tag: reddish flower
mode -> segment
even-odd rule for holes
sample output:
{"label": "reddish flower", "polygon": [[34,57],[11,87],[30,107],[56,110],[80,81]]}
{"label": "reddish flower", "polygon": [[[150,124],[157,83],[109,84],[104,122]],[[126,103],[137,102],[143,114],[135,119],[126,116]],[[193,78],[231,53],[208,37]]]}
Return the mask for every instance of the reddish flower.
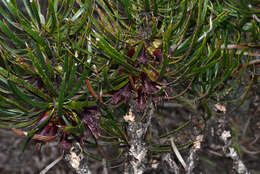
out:
{"label": "reddish flower", "polygon": [[120,89],[113,95],[112,100],[113,103],[116,104],[121,100],[123,100],[128,101],[131,95],[131,90],[129,82],[128,84],[124,86],[124,87]]}
{"label": "reddish flower", "polygon": [[41,90],[44,85],[43,81],[40,79],[38,79],[36,83],[36,88],[39,90]]}
{"label": "reddish flower", "polygon": [[161,63],[162,63],[163,56],[162,55],[161,50],[157,49],[153,51],[153,56],[154,54],[155,61],[157,61]]}
{"label": "reddish flower", "polygon": [[87,131],[89,131],[97,138],[100,134],[101,132],[99,123],[96,117],[99,114],[97,110],[93,109],[92,110],[90,109],[85,109],[82,114],[82,122],[83,122],[85,127],[87,128],[84,133],[85,136],[89,136],[91,134]]}
{"label": "reddish flower", "polygon": [[131,48],[126,54],[128,57],[132,57],[135,53],[136,49],[135,51],[135,47]]}
{"label": "reddish flower", "polygon": [[145,54],[145,50],[142,48],[138,55],[136,60],[137,60],[138,63],[145,64],[147,63],[149,59],[148,55]]}

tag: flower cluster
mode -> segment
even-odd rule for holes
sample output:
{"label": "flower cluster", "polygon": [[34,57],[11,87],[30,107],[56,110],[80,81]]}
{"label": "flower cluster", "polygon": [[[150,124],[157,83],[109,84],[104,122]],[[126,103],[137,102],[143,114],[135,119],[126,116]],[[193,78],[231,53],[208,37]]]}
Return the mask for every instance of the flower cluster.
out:
{"label": "flower cluster", "polygon": [[[142,112],[146,108],[149,96],[153,101],[157,105],[161,100],[162,102],[163,97],[167,91],[171,90],[171,88],[166,88],[167,82],[166,80],[162,80],[159,84],[157,81],[159,74],[153,70],[149,68],[149,64],[155,67],[161,66],[163,57],[162,58],[162,53],[160,49],[154,49],[151,54],[144,46],[137,55],[136,60],[137,64],[135,65],[138,69],[142,70],[138,75],[133,77],[129,74],[129,82],[123,87],[117,91],[113,94],[112,101],[114,104],[118,104],[120,102],[127,103],[131,97],[132,97],[138,101],[137,109]],[[134,47],[129,49],[129,51],[125,54],[129,57],[132,58],[136,51],[136,47]],[[125,71],[122,68],[121,73]]]}
{"label": "flower cluster", "polygon": [[[69,140],[71,135],[75,136],[81,139],[82,141],[87,138],[93,135],[97,139],[100,134],[100,130],[99,123],[97,117],[100,113],[95,109],[87,109],[85,108],[81,114],[80,119],[83,124],[83,129],[82,134],[73,134],[73,132],[69,130],[71,129],[69,128],[77,128],[77,121],[73,119],[74,118],[67,114],[66,118],[70,122],[71,126],[67,126],[65,122],[61,119],[55,115],[52,116],[50,120],[47,121],[47,122],[42,129],[40,129],[39,133],[34,135],[32,138],[41,142],[37,143],[37,147],[42,144],[42,142],[50,141],[54,140],[58,137],[59,137],[59,141],[58,146],[63,149],[70,149],[71,145],[71,141]],[[36,128],[45,121],[49,117],[50,111],[47,111],[41,116],[40,120],[36,123],[35,128]]]}

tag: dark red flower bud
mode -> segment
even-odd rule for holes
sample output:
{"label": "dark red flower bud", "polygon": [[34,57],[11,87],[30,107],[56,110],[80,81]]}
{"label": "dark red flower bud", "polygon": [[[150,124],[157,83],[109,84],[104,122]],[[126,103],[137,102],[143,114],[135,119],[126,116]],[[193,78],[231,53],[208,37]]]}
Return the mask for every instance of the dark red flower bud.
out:
{"label": "dark red flower bud", "polygon": [[157,49],[153,51],[153,55],[155,56],[155,60],[161,63],[163,58],[161,51],[162,50]]}
{"label": "dark red flower bud", "polygon": [[122,68],[121,68],[118,73],[118,75],[120,75],[124,72],[126,71]]}
{"label": "dark red flower bud", "polygon": [[36,83],[36,88],[39,90],[41,90],[44,84],[42,80],[40,79],[38,79]]}
{"label": "dark red flower bud", "polygon": [[136,59],[139,63],[144,64],[148,61],[148,57],[145,53],[145,51],[146,50],[142,49],[137,57],[137,59]]}
{"label": "dark red flower bud", "polygon": [[148,94],[154,93],[159,90],[155,87],[155,83],[154,85],[149,79],[145,79],[147,80],[144,80],[144,85],[143,92],[146,93],[150,93]]}
{"label": "dark red flower bud", "polygon": [[117,104],[121,99],[121,91],[120,90],[115,93],[114,94],[112,98],[112,103]]}
{"label": "dark red flower bud", "polygon": [[99,136],[101,131],[100,130],[99,123],[97,119],[95,118],[96,114],[95,115],[90,112],[86,110],[85,111],[84,113],[83,111],[83,116],[82,120],[85,125],[85,127],[89,129],[96,138]]}
{"label": "dark red flower bud", "polygon": [[132,48],[128,51],[126,55],[129,57],[132,57],[135,53],[136,49],[135,51],[135,47]]}

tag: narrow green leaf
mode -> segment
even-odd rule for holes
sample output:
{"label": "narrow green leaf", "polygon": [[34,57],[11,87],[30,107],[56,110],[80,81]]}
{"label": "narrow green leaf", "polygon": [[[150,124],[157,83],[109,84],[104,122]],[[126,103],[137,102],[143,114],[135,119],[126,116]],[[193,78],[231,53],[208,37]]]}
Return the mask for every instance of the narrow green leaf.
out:
{"label": "narrow green leaf", "polygon": [[149,0],[145,0],[145,11],[148,12],[150,11],[150,4]]}
{"label": "narrow green leaf", "polygon": [[168,28],[163,37],[163,60],[161,69],[159,75],[158,80],[159,80],[163,77],[165,72],[166,72],[166,68],[168,64],[168,58],[170,39],[172,33],[173,27],[172,22],[171,22],[168,27]]}
{"label": "narrow green leaf", "polygon": [[63,110],[64,96],[65,89],[66,83],[66,74],[68,73],[64,72],[63,78],[59,94],[58,103],[58,110],[57,114],[60,118],[63,114],[62,111]]}
{"label": "narrow green leaf", "polygon": [[202,32],[201,31],[202,35],[199,38],[197,42],[200,42],[204,37],[204,33],[208,31],[209,31],[210,27],[211,27],[212,27],[211,31],[213,31],[226,20],[229,18],[227,17],[231,14],[230,13],[225,11],[223,12],[216,17],[212,22],[212,26],[209,25],[211,24],[206,25],[208,26],[203,27]]}
{"label": "narrow green leaf", "polygon": [[35,16],[32,11],[31,8],[31,6],[29,0],[23,0],[23,3],[25,7],[26,11],[28,14],[31,20],[35,25],[36,23],[36,21]]}
{"label": "narrow green leaf", "polygon": [[241,52],[241,53],[235,62],[231,63],[233,64],[231,65],[230,66],[226,71],[223,76],[220,80],[217,80],[215,81],[213,87],[212,85],[212,90],[213,90],[223,83],[229,76],[230,78],[230,75],[234,69],[236,69],[237,66],[242,55],[245,50]]}
{"label": "narrow green leaf", "polygon": [[11,126],[11,128],[25,128],[29,126],[31,126],[37,122],[38,121],[38,117],[34,117],[36,118],[31,118],[31,119],[27,121],[23,121],[14,125]]}
{"label": "narrow green leaf", "polygon": [[135,62],[138,55],[143,47],[144,42],[142,40],[138,45],[138,46],[132,58],[133,62],[134,60]]}
{"label": "narrow green leaf", "polygon": [[31,6],[33,14],[34,19],[36,20],[38,29],[41,30],[42,26],[41,24],[41,20],[39,15],[41,14],[40,10],[36,1],[31,1],[30,4],[31,2]]}
{"label": "narrow green leaf", "polygon": [[[48,9],[48,14],[47,19],[51,20],[51,29],[50,33],[53,33],[53,30],[54,32],[57,26],[56,21],[57,16],[56,12],[54,8],[53,0],[48,0],[49,4]],[[68,11],[70,11],[69,9]]]}
{"label": "narrow green leaf", "polygon": [[204,23],[207,11],[208,7],[207,9],[208,1],[209,0],[204,0],[203,6],[201,14],[201,19],[200,20],[202,26]]}
{"label": "narrow green leaf", "polygon": [[192,69],[191,73],[192,72],[198,72],[202,73],[209,69],[210,68],[216,65],[216,63],[220,61],[222,58],[223,57],[221,57],[217,59],[204,66]]}
{"label": "narrow green leaf", "polygon": [[36,43],[40,44],[44,49],[46,52],[48,56],[48,57],[52,57],[52,52],[48,44],[38,33],[33,31],[32,29],[28,27],[26,23],[24,21],[20,21],[22,25],[21,26],[24,30],[26,32],[36,41]]}
{"label": "narrow green leaf", "polygon": [[71,93],[70,92],[70,91],[72,87],[73,82],[74,83],[76,71],[76,67],[77,67],[75,63],[74,62],[73,60],[71,63],[72,70],[71,68],[71,70],[69,78],[68,83],[65,94]]}
{"label": "narrow green leaf", "polygon": [[24,93],[20,91],[12,81],[8,80],[8,84],[10,88],[16,96],[18,98],[30,105],[42,108],[49,108],[50,105],[47,103],[37,101],[33,100],[28,96],[24,94]]}
{"label": "narrow green leaf", "polygon": [[18,108],[22,111],[26,112],[28,110],[23,106],[22,106],[17,102],[8,98],[5,97],[0,94],[0,100],[12,105]]}
{"label": "narrow green leaf", "polygon": [[26,89],[30,90],[31,92],[44,99],[45,100],[50,100],[50,97],[30,84],[24,81],[23,79],[19,78],[16,76],[10,73],[4,69],[5,68],[0,67],[0,81],[4,81],[2,82],[7,83],[7,78],[15,83],[23,85]]}
{"label": "narrow green leaf", "polygon": [[67,127],[63,127],[62,129],[67,132],[70,133],[71,133],[79,137],[81,135],[80,131],[81,131],[79,127],[71,126],[65,126]]}
{"label": "narrow green leaf", "polygon": [[34,64],[35,68],[38,70],[39,74],[42,79],[48,90],[53,96],[57,96],[57,92],[56,91],[51,83],[51,82],[47,74],[45,73],[47,73],[42,67],[38,61],[38,60],[35,56],[31,51],[29,47],[28,49],[29,55]]}
{"label": "narrow green leaf", "polygon": [[192,123],[191,121],[187,121],[187,122],[180,126],[174,130],[160,136],[160,138],[163,138],[176,133],[180,131],[188,126]]}
{"label": "narrow green leaf", "polygon": [[8,28],[8,26],[1,21],[0,22],[0,28],[1,32],[5,33],[11,40],[19,46],[24,47],[25,45],[23,41],[15,36],[14,32]]}
{"label": "narrow green leaf", "polygon": [[204,98],[202,101],[202,104],[207,114],[206,119],[210,119],[210,118],[212,115],[211,109],[209,107],[206,100]]}
{"label": "narrow green leaf", "polygon": [[82,82],[86,79],[88,72],[88,68],[86,67],[84,67],[84,69],[80,78],[76,84],[75,86],[67,97],[65,97],[65,100],[70,99],[72,97],[77,93],[80,88],[81,86],[82,88]]}
{"label": "narrow green leaf", "polygon": [[13,16],[17,17],[18,13],[18,8],[9,0],[2,0],[3,4],[6,6],[9,11]]}
{"label": "narrow green leaf", "polygon": [[114,131],[119,135],[120,135],[120,138],[126,141],[125,137],[127,137],[125,135],[121,130],[114,122],[112,119],[108,118],[107,120],[107,124],[111,126],[110,130],[112,127]]}
{"label": "narrow green leaf", "polygon": [[123,55],[120,53],[115,49],[106,41],[105,40],[101,35],[98,35],[98,36],[100,40],[99,42],[98,40],[98,45],[106,54],[110,56],[110,58],[114,60],[124,67],[129,73],[134,74],[139,71],[134,67],[125,61],[131,59],[127,56]]}
{"label": "narrow green leaf", "polygon": [[[53,74],[53,72],[51,73],[49,72],[49,68],[47,64],[46,63],[47,59],[45,62],[45,57],[44,59],[43,54],[41,50],[39,45],[37,44],[39,43],[36,43],[34,44],[36,49],[35,50],[35,54],[38,61],[39,59],[39,62],[42,68],[43,68],[43,72],[45,72],[45,74],[49,77],[51,77],[51,74]],[[53,70],[52,68],[51,70]]]}
{"label": "narrow green leaf", "polygon": [[85,5],[79,9],[70,20],[73,22],[74,22],[79,19],[79,18],[86,10],[87,6]]}
{"label": "narrow green leaf", "polygon": [[[16,24],[18,23],[15,23],[13,19],[12,20],[8,13],[6,13],[6,9],[5,11],[0,5],[0,14],[1,14],[3,18],[4,19],[14,27],[19,30],[23,30]],[[3,21],[5,20],[1,20]]]}
{"label": "narrow green leaf", "polygon": [[126,14],[127,14],[129,20],[133,22],[134,22],[133,19],[132,15],[133,13],[131,8],[132,6],[129,0],[123,0],[123,4],[126,10]]}
{"label": "narrow green leaf", "polygon": [[64,108],[69,110],[73,110],[78,112],[82,112],[84,107],[91,107],[95,105],[96,103],[96,101],[87,101],[89,100],[83,101],[75,101],[78,99],[74,99],[76,100],[72,100],[69,104],[64,105]]}
{"label": "narrow green leaf", "polygon": [[129,79],[127,79],[123,81],[119,84],[115,86],[112,86],[111,84],[111,88],[107,89],[105,89],[104,88],[103,93],[107,93],[114,90],[115,91],[119,90],[120,89],[126,85],[129,81]]}
{"label": "narrow green leaf", "polygon": [[34,129],[28,132],[27,138],[28,137],[25,142],[22,149],[22,152],[24,152],[24,151],[27,146],[33,135],[43,128],[49,121],[53,115],[54,111],[54,107],[46,119],[42,121],[43,122]]}
{"label": "narrow green leaf", "polygon": [[[0,114],[3,118],[3,116],[12,117],[19,117],[24,114],[24,112],[20,112],[14,111],[10,109],[6,109],[2,108],[0,110]],[[3,99],[1,98],[0,98],[1,100]],[[5,101],[4,98],[3,101]]]}

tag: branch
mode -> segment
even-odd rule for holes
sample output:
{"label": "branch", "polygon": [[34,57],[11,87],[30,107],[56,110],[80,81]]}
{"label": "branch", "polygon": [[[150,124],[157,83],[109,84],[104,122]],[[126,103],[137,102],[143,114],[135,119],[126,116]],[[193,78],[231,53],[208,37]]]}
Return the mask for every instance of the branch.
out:
{"label": "branch", "polygon": [[196,141],[195,141],[193,146],[190,151],[189,156],[187,160],[187,174],[191,174],[193,173],[193,169],[195,168],[197,163],[199,159],[199,155],[198,153],[201,148],[201,143],[203,140],[203,135],[199,135],[196,137]]}
{"label": "branch", "polygon": [[146,156],[148,149],[148,148],[144,140],[147,130],[150,125],[152,116],[154,113],[155,108],[154,107],[153,102],[149,101],[146,108],[143,112],[139,112],[135,110],[136,103],[131,105],[131,107],[129,111],[129,113],[124,116],[125,121],[128,123],[127,130],[128,135],[129,139],[130,147],[127,155],[128,161],[126,161],[125,166],[124,174],[142,174],[144,171],[146,166],[144,165],[147,163]]}
{"label": "branch", "polygon": [[233,167],[236,171],[239,174],[250,174],[249,170],[246,167],[240,158],[236,150],[231,146],[232,142],[231,135],[230,131],[223,130],[225,131],[222,132],[220,139],[226,144],[223,147],[223,151],[226,157],[230,157],[233,161]]}
{"label": "branch", "polygon": [[87,156],[85,156],[83,155],[83,151],[79,143],[74,143],[71,148],[69,153],[65,155],[65,160],[69,162],[70,166],[75,170],[77,174],[91,174],[91,172],[88,165],[88,161]]}
{"label": "branch", "polygon": [[[246,48],[256,50],[260,50],[260,47],[259,46],[253,47],[255,46],[240,45],[232,44],[230,44],[226,46],[225,45],[221,45],[221,49],[230,49],[228,50],[237,49],[242,49]],[[243,52],[243,54],[244,55],[246,55],[255,57],[260,56],[260,54],[256,52]],[[235,54],[240,55],[242,52],[241,50],[239,50],[235,52]]]}
{"label": "branch", "polygon": [[172,158],[170,153],[168,153],[162,157],[162,161],[165,162],[167,163],[165,164],[168,164],[170,172],[174,173],[175,174],[180,174],[180,170],[178,166],[174,160]]}
{"label": "branch", "polygon": [[[224,156],[232,159],[233,163],[233,169],[239,174],[250,174],[250,172],[244,164],[240,158],[239,155],[235,149],[232,145],[232,140],[231,131],[229,130],[229,126],[227,120],[224,118],[219,118],[213,117],[208,121],[207,128],[207,139],[208,143],[210,143],[212,147],[220,147],[224,153]],[[216,142],[224,142],[224,145],[217,145],[220,143],[214,144],[213,143]]]}

